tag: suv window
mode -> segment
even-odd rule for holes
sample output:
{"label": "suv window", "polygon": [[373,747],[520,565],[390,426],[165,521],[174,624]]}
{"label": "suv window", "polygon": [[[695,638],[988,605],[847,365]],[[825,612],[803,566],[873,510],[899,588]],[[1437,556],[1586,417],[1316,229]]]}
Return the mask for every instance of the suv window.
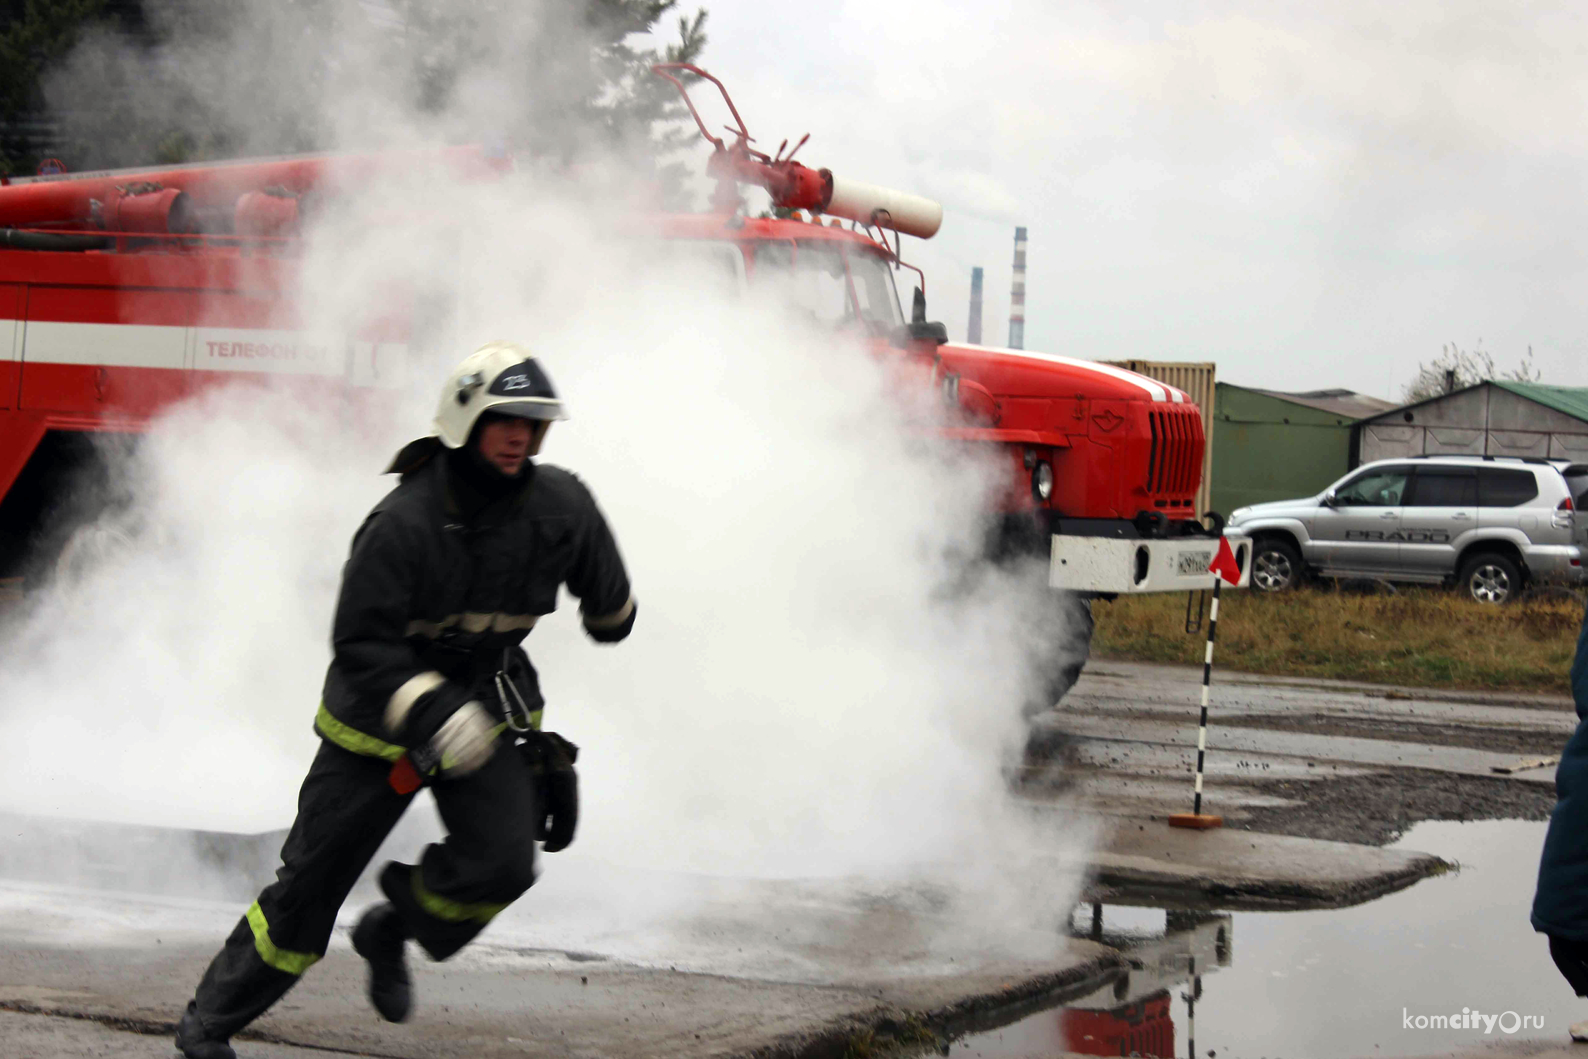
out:
{"label": "suv window", "polygon": [[1482,467],[1479,471],[1479,505],[1489,507],[1515,507],[1539,496],[1537,483],[1533,472],[1526,470],[1514,470]]}
{"label": "suv window", "polygon": [[1477,505],[1478,490],[1476,473],[1471,469],[1452,468],[1448,469],[1418,468],[1415,478],[1415,484],[1409,504],[1418,507],[1468,507]]}
{"label": "suv window", "polygon": [[1334,494],[1338,503],[1353,506],[1395,506],[1402,503],[1409,477],[1408,469],[1403,467],[1387,467],[1365,472],[1337,489]]}

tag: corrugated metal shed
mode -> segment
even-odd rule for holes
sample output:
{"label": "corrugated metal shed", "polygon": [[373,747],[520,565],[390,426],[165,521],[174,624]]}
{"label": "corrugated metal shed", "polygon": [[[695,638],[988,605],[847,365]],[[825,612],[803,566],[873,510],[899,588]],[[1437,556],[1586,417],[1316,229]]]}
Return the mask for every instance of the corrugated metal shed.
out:
{"label": "corrugated metal shed", "polygon": [[1201,414],[1205,437],[1205,445],[1201,484],[1194,500],[1196,513],[1200,514],[1210,509],[1212,498],[1212,478],[1214,458],[1213,433],[1213,410],[1215,398],[1216,364],[1209,362],[1169,362],[1137,360],[1107,362],[1167,384],[1185,392],[1197,406]]}
{"label": "corrugated metal shed", "polygon": [[1588,389],[1504,381],[1488,381],[1364,419],[1356,426],[1355,446],[1358,464],[1380,459],[1428,454],[1456,454],[1545,457],[1588,461]]}
{"label": "corrugated metal shed", "polygon": [[1352,426],[1360,417],[1394,407],[1391,403],[1338,388],[1294,393],[1256,389],[1220,382],[1217,386],[1214,416],[1217,428],[1214,459],[1219,470],[1212,489],[1213,509],[1225,514],[1254,503],[1291,499],[1314,495],[1351,469]]}

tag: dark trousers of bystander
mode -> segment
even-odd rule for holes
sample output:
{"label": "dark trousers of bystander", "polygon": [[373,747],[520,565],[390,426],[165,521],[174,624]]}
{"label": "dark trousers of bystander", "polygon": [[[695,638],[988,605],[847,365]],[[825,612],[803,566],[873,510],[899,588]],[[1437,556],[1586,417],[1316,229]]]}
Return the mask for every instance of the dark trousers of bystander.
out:
{"label": "dark trousers of bystander", "polygon": [[1588,997],[1588,942],[1549,935],[1549,943],[1550,953],[1557,967],[1579,997]]}

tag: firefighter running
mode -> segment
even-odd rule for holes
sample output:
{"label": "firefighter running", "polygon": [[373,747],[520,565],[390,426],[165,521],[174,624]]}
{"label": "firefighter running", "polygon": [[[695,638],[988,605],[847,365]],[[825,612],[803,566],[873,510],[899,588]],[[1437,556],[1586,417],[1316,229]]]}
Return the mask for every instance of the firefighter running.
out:
{"label": "firefighter running", "polygon": [[494,342],[463,360],[444,386],[432,435],[404,446],[387,470],[402,477],[355,533],[333,621],[333,655],[314,727],[323,740],[300,792],[298,815],[284,845],[277,880],[259,895],[209,966],[178,1025],[177,1045],[188,1059],[234,1059],[228,1039],[267,1010],[325,953],[340,905],[423,781],[430,782],[447,837],[425,849],[417,865],[389,862],[378,877],[387,900],[364,912],[351,935],[355,950],[368,961],[370,1000],[384,1019],[403,1022],[412,1008],[404,945],[411,937],[436,961],[454,955],[536,880],[535,839],[551,853],[571,843],[577,818],[576,747],[539,727],[543,705],[536,674],[519,644],[540,617],[553,611],[561,584],[579,599],[584,628],[596,642],[615,643],[630,634],[636,607],[614,538],[586,486],[564,469],[532,462],[553,420],[564,418],[561,402],[533,354],[521,346]]}

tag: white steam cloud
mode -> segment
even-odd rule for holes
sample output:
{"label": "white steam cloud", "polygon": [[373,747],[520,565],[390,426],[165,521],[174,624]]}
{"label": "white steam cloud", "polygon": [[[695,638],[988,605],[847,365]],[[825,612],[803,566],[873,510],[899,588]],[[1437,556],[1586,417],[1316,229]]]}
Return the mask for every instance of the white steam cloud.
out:
{"label": "white steam cloud", "polygon": [[[661,959],[711,877],[844,880],[839,892],[932,892],[965,898],[953,946],[1046,948],[1075,890],[1049,858],[1088,841],[1079,821],[1068,836],[1036,823],[1010,798],[1003,770],[1018,747],[1036,617],[1050,610],[1040,576],[986,575],[967,585],[951,557],[977,549],[993,477],[916,426],[897,380],[855,340],[792,318],[770,299],[733,295],[695,254],[673,255],[621,207],[630,191],[610,164],[564,180],[526,167],[497,181],[463,184],[415,171],[332,208],[306,242],[300,305],[306,328],[345,335],[379,313],[443,307],[451,320],[432,349],[417,350],[397,413],[371,426],[300,387],[234,388],[200,397],[164,417],[125,473],[135,476],[135,541],[40,603],[0,649],[0,740],[28,749],[0,774],[0,810],[243,832],[286,826],[316,739],[309,728],[324,671],[338,571],[354,528],[391,482],[377,473],[400,443],[425,431],[444,370],[482,342],[505,337],[539,349],[575,418],[552,429],[542,457],[579,472],[601,502],[629,564],[641,610],[633,637],[612,649],[587,642],[568,603],[526,642],[548,696],[547,725],[579,743],[585,807],[579,843],[546,862],[547,875],[502,927]],[[494,71],[475,70],[453,113],[408,121],[403,144],[436,127],[481,127],[486,111],[534,103],[488,91]],[[321,105],[331,128],[347,128],[359,107],[402,129],[395,103],[354,94]],[[616,900],[629,912],[619,932],[600,911]]]}

